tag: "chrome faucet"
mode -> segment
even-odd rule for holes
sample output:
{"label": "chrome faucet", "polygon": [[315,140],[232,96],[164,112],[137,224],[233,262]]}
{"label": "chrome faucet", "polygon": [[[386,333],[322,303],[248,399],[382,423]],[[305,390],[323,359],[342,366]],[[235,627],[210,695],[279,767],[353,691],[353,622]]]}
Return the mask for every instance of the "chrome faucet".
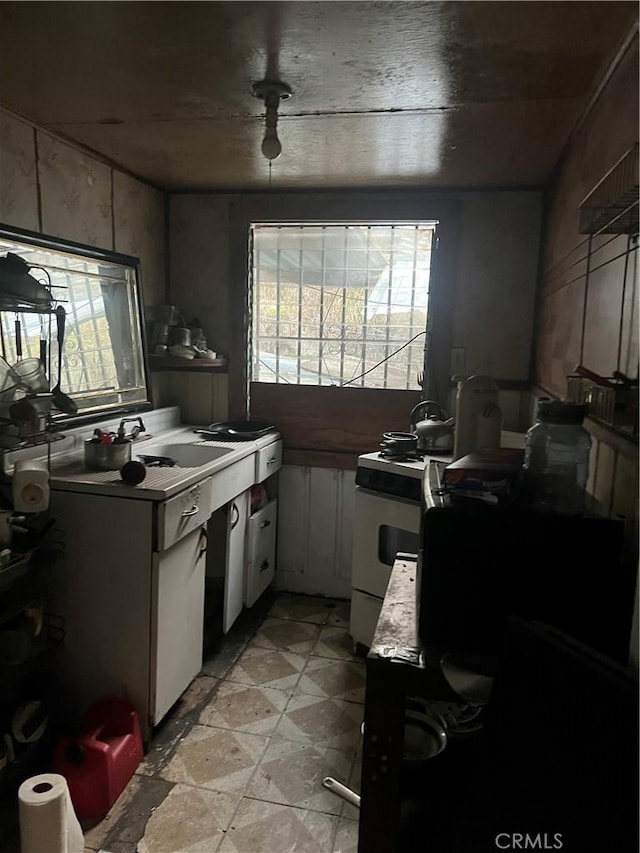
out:
{"label": "chrome faucet", "polygon": [[[132,439],[136,439],[140,432],[146,431],[144,423],[141,417],[134,417],[132,418],[126,418],[122,419],[117,431],[117,439],[123,439],[127,438]],[[133,427],[129,436],[126,436],[125,427],[125,423],[133,421],[137,422],[135,427]]]}

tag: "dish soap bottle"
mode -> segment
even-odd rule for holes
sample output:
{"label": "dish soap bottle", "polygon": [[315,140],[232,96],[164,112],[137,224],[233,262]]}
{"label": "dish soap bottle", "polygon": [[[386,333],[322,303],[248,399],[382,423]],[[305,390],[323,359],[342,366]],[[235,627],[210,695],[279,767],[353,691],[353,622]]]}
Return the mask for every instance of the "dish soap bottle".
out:
{"label": "dish soap bottle", "polygon": [[586,484],[588,477],[591,437],[582,424],[588,408],[584,405],[541,398],[537,408],[537,421],[526,433],[524,467],[525,487],[532,508],[541,511],[569,514],[580,514],[584,512]]}

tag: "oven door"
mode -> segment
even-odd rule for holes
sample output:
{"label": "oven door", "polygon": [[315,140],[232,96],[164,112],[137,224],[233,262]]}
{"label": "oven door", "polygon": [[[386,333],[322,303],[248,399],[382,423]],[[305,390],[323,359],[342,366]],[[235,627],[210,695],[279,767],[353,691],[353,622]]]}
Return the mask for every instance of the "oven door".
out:
{"label": "oven door", "polygon": [[355,487],[355,516],[353,536],[352,567],[352,588],[383,600],[394,561],[398,552],[418,553],[421,516],[421,508],[419,503],[389,496]]}

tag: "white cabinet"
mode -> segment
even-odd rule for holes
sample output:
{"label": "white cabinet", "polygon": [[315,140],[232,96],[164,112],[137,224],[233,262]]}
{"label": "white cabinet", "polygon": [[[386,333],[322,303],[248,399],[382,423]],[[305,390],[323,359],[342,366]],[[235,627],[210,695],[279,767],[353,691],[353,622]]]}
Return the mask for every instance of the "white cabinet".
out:
{"label": "white cabinet", "polygon": [[157,724],[202,668],[205,558],[207,538],[205,527],[198,527],[166,551],[154,555],[152,579],[152,614],[151,659],[154,670],[151,680],[150,707],[152,711],[152,724]]}
{"label": "white cabinet", "polygon": [[202,522],[210,516],[211,483],[206,479],[168,501],[168,507],[154,502],[54,491],[51,497],[51,511],[65,536],[64,560],[54,568],[51,611],[64,619],[65,641],[56,658],[58,673],[71,710],[83,712],[93,701],[107,695],[123,695],[130,699],[138,711],[144,736],[159,722],[201,668],[205,561],[202,556],[205,545]]}
{"label": "white cabinet", "polygon": [[272,500],[268,504],[251,515],[248,520],[247,543],[247,554],[245,578],[245,595],[244,602],[247,607],[252,607],[273,580],[275,569],[276,533],[277,511],[277,500]]}
{"label": "white cabinet", "polygon": [[52,489],[50,507],[64,538],[64,558],[53,568],[51,612],[64,620],[65,639],[55,664],[67,713],[81,715],[92,702],[107,695],[125,696],[136,706],[145,740],[201,669],[208,604],[219,605],[222,634],[229,630],[245,605],[251,607],[272,580],[275,557],[276,501],[249,517],[252,485],[267,479],[281,467],[282,442],[278,441],[252,450],[227,467],[164,499],[128,494],[116,479],[118,492],[99,493],[103,483],[98,480],[89,492],[84,479],[76,487],[72,479]]}
{"label": "white cabinet", "polygon": [[[206,605],[206,612],[212,614],[212,619],[220,623],[217,629],[218,633],[227,634],[242,610],[244,602],[244,570],[246,559],[246,541],[247,519],[250,502],[250,490],[245,490],[222,508],[214,512],[208,526],[210,546],[207,558],[207,596],[219,598],[217,604],[209,600]],[[211,624],[208,628],[215,636],[216,628]]]}
{"label": "white cabinet", "polygon": [[245,491],[231,502],[228,517],[226,577],[223,622],[223,632],[227,633],[243,609],[243,592],[244,570],[246,555],[246,538],[247,518],[250,501],[250,491]]}

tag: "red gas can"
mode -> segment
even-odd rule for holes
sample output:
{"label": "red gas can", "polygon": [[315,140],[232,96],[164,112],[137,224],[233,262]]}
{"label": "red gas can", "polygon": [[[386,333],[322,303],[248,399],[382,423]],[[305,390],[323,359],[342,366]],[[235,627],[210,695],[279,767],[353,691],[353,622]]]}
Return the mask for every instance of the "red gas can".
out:
{"label": "red gas can", "polygon": [[73,806],[78,815],[88,817],[104,817],[126,785],[143,757],[143,751],[139,720],[136,711],[128,701],[117,698],[106,698],[93,704],[85,716],[83,733],[78,737],[64,737],[57,745],[54,758],[54,771],[63,776],[67,781]]}

